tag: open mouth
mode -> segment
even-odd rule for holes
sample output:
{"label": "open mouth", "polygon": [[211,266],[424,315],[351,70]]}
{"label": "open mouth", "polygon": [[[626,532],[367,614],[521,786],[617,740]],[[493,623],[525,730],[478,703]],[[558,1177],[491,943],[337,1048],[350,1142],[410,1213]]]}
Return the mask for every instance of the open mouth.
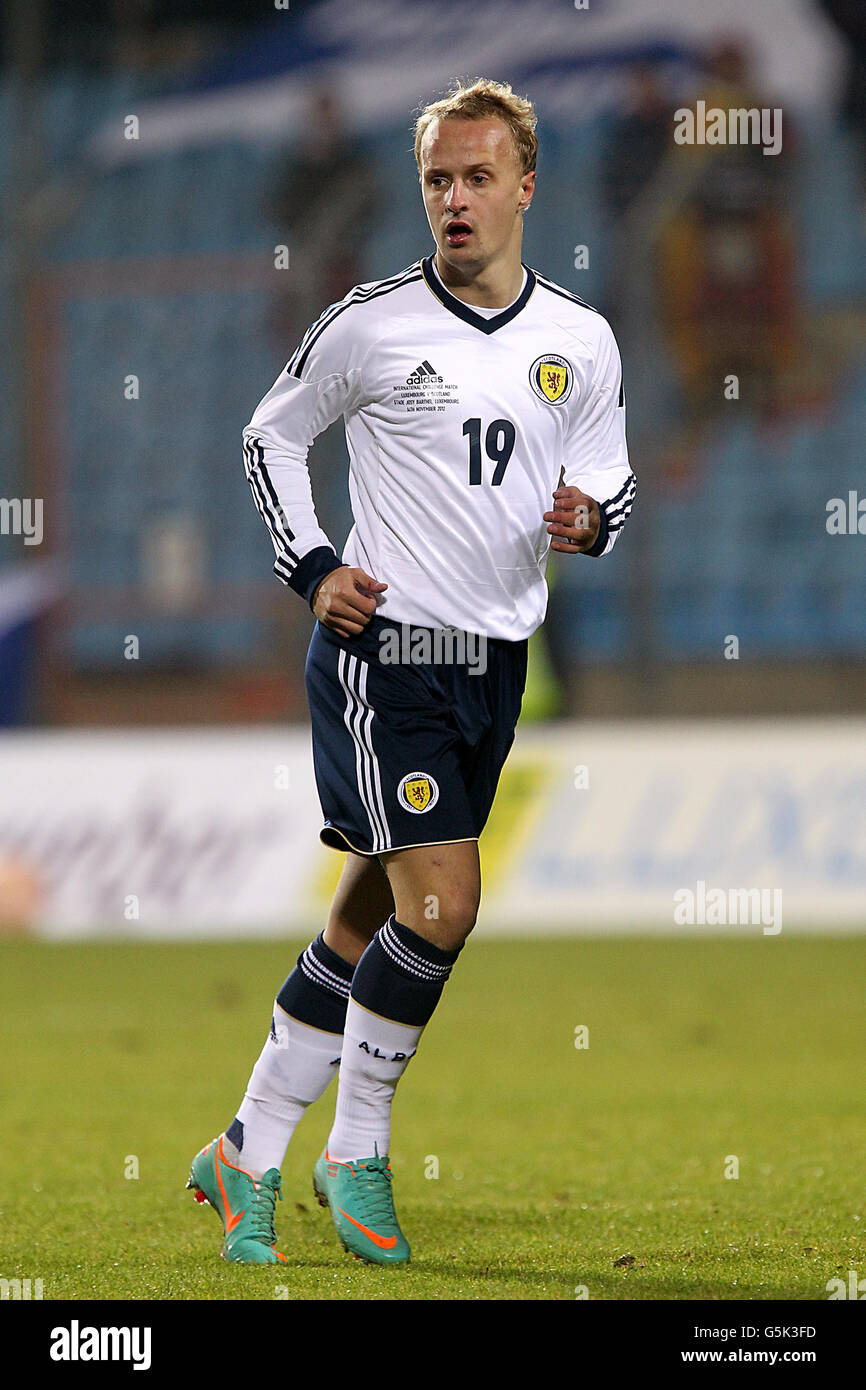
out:
{"label": "open mouth", "polygon": [[449,246],[456,247],[464,245],[472,234],[472,229],[467,223],[456,220],[446,227],[445,235]]}

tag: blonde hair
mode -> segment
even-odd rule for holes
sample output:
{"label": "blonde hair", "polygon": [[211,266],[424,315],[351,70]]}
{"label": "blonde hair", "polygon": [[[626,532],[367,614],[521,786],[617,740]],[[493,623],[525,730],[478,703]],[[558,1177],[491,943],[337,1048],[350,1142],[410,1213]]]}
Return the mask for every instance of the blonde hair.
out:
{"label": "blonde hair", "polygon": [[420,175],[421,169],[421,145],[425,132],[433,120],[455,118],[474,120],[495,117],[503,121],[511,131],[523,175],[535,170],[538,141],[535,132],[537,118],[531,102],[515,94],[510,85],[486,79],[478,79],[469,86],[458,78],[446,96],[424,107],[416,119],[414,152]]}

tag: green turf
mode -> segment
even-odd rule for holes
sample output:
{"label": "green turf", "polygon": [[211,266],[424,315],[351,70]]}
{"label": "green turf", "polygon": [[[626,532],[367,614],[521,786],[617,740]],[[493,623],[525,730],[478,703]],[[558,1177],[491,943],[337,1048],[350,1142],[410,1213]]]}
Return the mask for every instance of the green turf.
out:
{"label": "green turf", "polygon": [[[414,1251],[409,1269],[371,1269],[346,1257],[311,1194],[310,1170],[330,1127],[335,1088],[305,1118],[288,1152],[276,1231],[290,1262],[280,1269],[229,1267],[218,1257],[222,1228],[211,1209],[197,1206],[183,1187],[193,1153],[230,1122],[269,1024],[270,1002],[300,948],[275,944],[57,945],[9,940],[0,947],[3,1133],[0,1148],[0,1277],[43,1278],[44,1298],[269,1299],[573,1299],[583,1286],[591,1299],[826,1299],[826,1281],[853,1268],[866,1277],[863,1068],[866,938],[473,941],[463,954],[395,1100],[392,1152],[397,1209]],[[589,1028],[589,1048],[574,1048],[577,1025]],[[123,1176],[130,1155],[138,1159],[138,1179]],[[731,1155],[739,1160],[738,1179],[723,1176]]]}

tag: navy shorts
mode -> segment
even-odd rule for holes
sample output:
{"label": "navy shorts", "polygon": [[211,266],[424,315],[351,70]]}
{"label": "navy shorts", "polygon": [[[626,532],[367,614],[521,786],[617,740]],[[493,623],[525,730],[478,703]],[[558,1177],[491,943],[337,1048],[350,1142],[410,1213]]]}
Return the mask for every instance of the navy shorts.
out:
{"label": "navy shorts", "polygon": [[317,622],[308,650],[305,678],[311,716],[314,768],[324,819],[320,839],[328,846],[368,856],[428,844],[478,839],[489,815],[503,764],[512,745],[526,679],[528,641],[489,640],[447,629],[419,628],[374,616],[360,635],[345,639]]}

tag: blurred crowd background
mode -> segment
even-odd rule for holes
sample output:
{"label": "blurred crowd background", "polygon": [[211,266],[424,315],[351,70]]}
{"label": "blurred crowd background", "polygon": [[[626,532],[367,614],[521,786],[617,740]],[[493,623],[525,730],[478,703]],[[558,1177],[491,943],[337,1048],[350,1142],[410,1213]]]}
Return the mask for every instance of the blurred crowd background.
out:
{"label": "blurred crowd background", "polygon": [[[271,576],[272,548],[244,481],[240,431],[314,317],[356,283],[395,273],[432,249],[411,152],[413,111],[461,76],[503,79],[537,104],[540,142],[537,193],[525,227],[525,259],[608,316],[621,347],[638,502],[623,542],[601,563],[553,555],[549,622],[534,641],[526,717],[859,711],[866,705],[866,574],[855,509],[866,488],[866,8],[856,0],[630,2],[461,5],[337,0],[283,6],[215,0],[129,0],[55,7],[40,0],[6,0],[0,59],[2,254],[0,498],[44,499],[42,543],[0,534],[0,723],[9,726],[211,723],[304,719],[303,659],[313,620],[305,605]],[[778,156],[753,145],[677,145],[673,112],[700,99],[709,106],[781,109],[784,139]],[[339,422],[314,445],[310,464],[319,519],[339,550],[350,527],[344,430]],[[827,530],[828,504],[840,497],[856,521],[853,535]]]}

